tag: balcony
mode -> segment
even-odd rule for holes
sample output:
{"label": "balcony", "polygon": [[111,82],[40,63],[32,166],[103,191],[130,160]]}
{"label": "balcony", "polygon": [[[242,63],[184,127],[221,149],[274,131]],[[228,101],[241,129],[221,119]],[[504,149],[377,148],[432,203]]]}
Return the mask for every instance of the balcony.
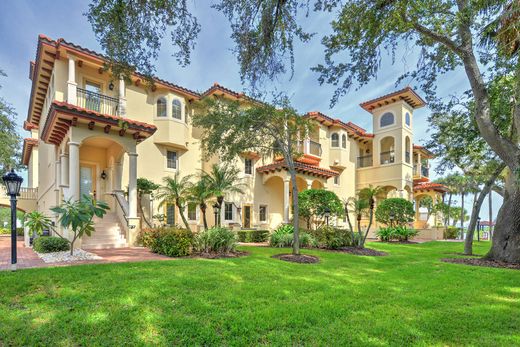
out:
{"label": "balcony", "polygon": [[115,98],[105,95],[86,90],[87,89],[77,88],[77,106],[100,113],[115,116],[119,116],[119,99]]}
{"label": "balcony", "polygon": [[153,123],[157,126],[157,130],[153,137],[153,141],[158,144],[175,147],[183,149],[187,149],[187,145],[189,141],[189,132],[187,124],[184,122],[173,119],[163,118],[156,118]]}
{"label": "balcony", "polygon": [[380,155],[380,165],[389,164],[395,163],[395,152],[393,151],[389,151],[385,152],[381,152]]}
{"label": "balcony", "polygon": [[413,169],[413,173],[414,177],[429,177],[429,167],[421,165],[415,165]]}
{"label": "balcony", "polygon": [[372,167],[373,165],[373,156],[370,154],[371,155],[359,156],[357,159],[358,164],[358,168]]}
{"label": "balcony", "polygon": [[330,148],[329,154],[330,160],[330,166],[333,167],[341,169],[345,169],[346,168],[348,163],[349,163],[349,153],[346,149],[338,148]]}

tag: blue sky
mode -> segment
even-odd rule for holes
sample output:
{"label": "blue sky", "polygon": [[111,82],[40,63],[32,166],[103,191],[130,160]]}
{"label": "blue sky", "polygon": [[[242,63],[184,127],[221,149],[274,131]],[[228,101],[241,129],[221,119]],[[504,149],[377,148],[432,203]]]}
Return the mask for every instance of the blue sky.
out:
{"label": "blue sky", "polygon": [[[0,32],[2,39],[2,47],[0,51],[0,67],[9,77],[0,79],[0,95],[10,102],[17,110],[20,128],[27,114],[30,86],[28,75],[30,60],[34,60],[38,33],[44,34],[54,39],[61,38],[101,52],[100,48],[85,16],[89,1],[51,0],[2,0],[0,4],[0,11],[3,15],[0,24]],[[356,91],[354,89],[341,99],[333,109],[329,108],[330,99],[334,91],[334,86],[326,85],[320,86],[317,79],[318,75],[310,70],[311,67],[323,62],[323,47],[320,42],[322,36],[329,31],[330,14],[312,14],[312,18],[304,18],[304,26],[308,31],[317,33],[311,41],[305,44],[297,43],[296,52],[295,73],[291,80],[288,75],[273,84],[273,88],[284,91],[289,95],[294,106],[301,112],[318,110],[330,116],[355,123],[371,131],[372,125],[371,115],[359,107],[359,103],[393,91],[398,77],[405,72],[414,68],[417,61],[417,52],[403,49],[392,65],[389,57],[384,58],[378,78]],[[218,12],[210,7],[211,1],[191,1],[191,5],[202,27],[190,65],[184,68],[180,67],[171,55],[172,49],[168,42],[164,42],[157,65],[157,76],[172,82],[197,91],[208,89],[215,81],[235,91],[242,91],[236,60],[231,51],[233,45],[227,20]],[[438,90],[441,95],[445,96],[467,90],[468,84],[464,73],[461,69],[439,79]],[[428,137],[428,108],[422,108],[414,112],[414,143],[423,144]],[[499,208],[498,197],[494,196],[495,211]],[[406,81],[396,87],[401,88],[411,81]],[[487,211],[481,217],[487,221]],[[21,130],[22,137],[28,134]]]}

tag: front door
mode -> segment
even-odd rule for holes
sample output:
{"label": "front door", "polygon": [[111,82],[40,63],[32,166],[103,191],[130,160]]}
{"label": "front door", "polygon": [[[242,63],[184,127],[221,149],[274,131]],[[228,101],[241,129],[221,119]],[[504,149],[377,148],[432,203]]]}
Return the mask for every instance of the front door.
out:
{"label": "front door", "polygon": [[243,209],[243,228],[251,228],[251,206],[249,205],[245,205]]}
{"label": "front door", "polygon": [[93,174],[93,168],[88,166],[81,166],[80,169],[80,197],[83,197],[83,195],[93,195],[94,198],[96,198],[95,194]]}

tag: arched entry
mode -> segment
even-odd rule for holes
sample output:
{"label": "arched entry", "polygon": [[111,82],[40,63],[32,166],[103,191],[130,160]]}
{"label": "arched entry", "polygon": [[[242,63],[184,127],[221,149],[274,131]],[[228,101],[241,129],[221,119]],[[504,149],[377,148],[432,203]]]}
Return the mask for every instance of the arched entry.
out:
{"label": "arched entry", "polygon": [[[274,227],[282,223],[284,218],[284,180],[279,176],[274,175],[266,180],[263,186],[265,190],[263,196],[258,198],[257,200],[260,205],[264,204],[267,205],[267,211],[269,216],[268,220],[271,226]],[[254,209],[258,210],[257,208]]]}

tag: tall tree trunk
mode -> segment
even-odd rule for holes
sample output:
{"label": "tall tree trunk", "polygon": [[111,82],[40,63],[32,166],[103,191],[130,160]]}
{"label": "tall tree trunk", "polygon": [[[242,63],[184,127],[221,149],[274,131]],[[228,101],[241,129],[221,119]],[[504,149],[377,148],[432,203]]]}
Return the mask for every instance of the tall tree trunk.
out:
{"label": "tall tree trunk", "polygon": [[515,174],[509,171],[506,180],[506,186],[503,203],[497,215],[492,241],[492,246],[486,258],[513,263],[520,263],[520,188],[516,180]]}
{"label": "tall tree trunk", "polygon": [[224,197],[222,196],[218,196],[217,199],[217,203],[219,207],[219,213],[217,217],[217,224],[219,228],[221,225],[221,218],[222,206],[224,201]]}
{"label": "tall tree trunk", "polygon": [[491,240],[493,233],[493,214],[492,199],[492,195],[493,191],[491,189],[488,195],[488,200],[489,218],[489,237]]}
{"label": "tall tree trunk", "polygon": [[366,239],[370,230],[373,220],[374,204],[372,201],[370,207],[369,219],[369,223],[366,231],[362,241],[361,247],[364,248],[365,242],[366,244]]}
{"label": "tall tree trunk", "polygon": [[207,230],[208,230],[208,225],[206,215],[206,208],[207,208],[206,204],[200,204],[199,206],[203,216],[203,221],[204,229]]}
{"label": "tall tree trunk", "polygon": [[445,216],[445,226],[446,232],[450,221],[450,216],[452,200],[453,193],[451,191],[449,194],[447,210],[447,216]]}
{"label": "tall tree trunk", "polygon": [[473,206],[470,223],[469,223],[467,236],[465,242],[464,250],[464,254],[469,255],[473,255],[473,241],[475,228],[477,224],[477,220],[480,213],[481,207],[485,199],[486,195],[491,194],[491,190],[498,176],[501,174],[505,167],[505,164],[501,164],[489,178],[486,182],[482,190],[478,195],[478,197]]}
{"label": "tall tree trunk", "polygon": [[464,239],[464,218],[465,214],[464,207],[465,191],[463,190],[462,190],[461,195],[461,210],[460,221],[461,235],[461,239]]}
{"label": "tall tree trunk", "polygon": [[190,230],[190,228],[187,220],[184,214],[184,210],[183,212],[184,207],[180,202],[180,200],[178,199],[176,199],[176,205],[179,211],[180,216],[187,230]]}
{"label": "tall tree trunk", "polygon": [[292,191],[293,213],[293,224],[294,228],[293,239],[293,255],[300,255],[300,249],[299,226],[299,219],[298,196],[298,191],[296,179],[296,172],[294,168],[289,169],[290,173],[292,186]]}

